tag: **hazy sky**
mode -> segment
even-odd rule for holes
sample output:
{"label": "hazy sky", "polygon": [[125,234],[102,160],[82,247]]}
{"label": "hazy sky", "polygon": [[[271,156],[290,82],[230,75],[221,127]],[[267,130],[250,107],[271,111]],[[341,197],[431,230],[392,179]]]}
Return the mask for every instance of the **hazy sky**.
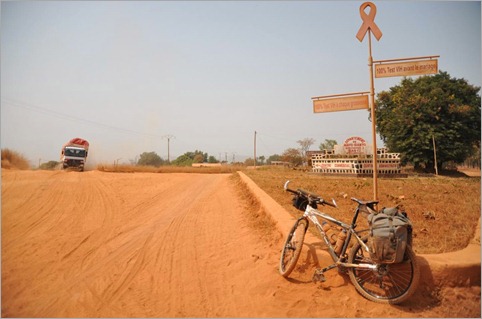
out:
{"label": "hazy sky", "polygon": [[[326,139],[334,139],[341,143],[350,136],[361,136],[371,143],[371,124],[366,110],[313,114],[312,96],[369,91],[368,38],[360,43],[355,36],[362,23],[359,11],[362,1],[131,1],[25,1],[17,2],[1,1],[1,147],[19,151],[35,165],[40,161],[59,160],[60,147],[71,138],[81,137],[92,143],[89,161],[111,163],[118,158],[120,163],[127,163],[143,152],[154,151],[167,160],[167,135],[174,136],[170,140],[170,160],[188,151],[200,150],[218,158],[238,161],[253,156],[254,132],[257,131],[257,155],[281,154],[287,148],[298,147],[297,140],[312,138],[316,140],[313,149]],[[439,55],[439,69],[477,86],[481,86],[481,2],[462,2],[374,1],[377,8],[375,22],[384,34],[380,41],[372,40],[373,60]],[[375,79],[375,93],[400,83],[401,77]]]}

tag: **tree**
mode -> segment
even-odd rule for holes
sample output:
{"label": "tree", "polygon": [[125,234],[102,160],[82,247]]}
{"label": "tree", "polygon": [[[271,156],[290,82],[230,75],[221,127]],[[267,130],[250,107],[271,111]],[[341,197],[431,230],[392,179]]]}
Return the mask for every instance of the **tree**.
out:
{"label": "tree", "polygon": [[39,169],[46,170],[54,170],[60,163],[56,161],[49,161],[46,163],[42,163],[39,167]]}
{"label": "tree", "polygon": [[443,168],[443,164],[452,161],[456,163],[461,163],[473,153],[474,145],[480,145],[481,118],[480,109],[481,98],[478,93],[481,88],[470,85],[465,79],[451,78],[448,73],[441,71],[437,75],[420,77],[415,80],[405,77],[400,84],[378,94],[377,99],[377,130],[386,146],[392,151],[402,153],[402,164],[411,163],[417,168],[434,169],[434,159],[433,138],[436,146],[437,168]]}
{"label": "tree", "polygon": [[249,166],[254,166],[255,163],[253,158],[248,158],[244,161],[244,165]]}
{"label": "tree", "polygon": [[302,155],[300,149],[290,148],[286,150],[285,150],[282,155],[282,160],[286,162],[290,162],[293,166],[298,166],[303,164],[303,160],[304,158]]}
{"label": "tree", "polygon": [[173,161],[171,161],[171,164],[177,166],[192,166],[193,160],[187,153],[184,154],[178,157]]}
{"label": "tree", "polygon": [[315,142],[315,140],[311,138],[306,138],[302,140],[298,140],[297,142],[300,146],[300,154],[302,158],[302,163],[306,163],[307,162],[306,153],[309,149]]}
{"label": "tree", "polygon": [[267,164],[270,165],[274,161],[282,161],[282,157],[280,155],[276,154],[269,156],[267,160]]}
{"label": "tree", "polygon": [[266,158],[264,157],[266,156],[261,156],[257,157],[257,162],[259,165],[263,165],[265,164],[264,162]]}
{"label": "tree", "polygon": [[200,153],[196,154],[193,158],[193,163],[203,163],[204,161],[204,155],[202,154],[198,154]]}
{"label": "tree", "polygon": [[211,156],[208,157],[208,163],[219,163],[219,162],[215,157],[211,155]]}
{"label": "tree", "polygon": [[172,162],[173,165],[180,166],[190,166],[194,163],[199,163],[208,162],[208,153],[203,153],[202,151],[196,150],[193,152],[187,152],[184,154],[180,156],[173,161]]}
{"label": "tree", "polygon": [[163,160],[162,159],[157,153],[153,152],[143,152],[140,156],[137,165],[140,165],[153,166],[157,167],[163,164]]}
{"label": "tree", "polygon": [[337,145],[338,144],[336,140],[326,139],[325,140],[325,141],[321,143],[320,142],[319,149],[322,150],[333,150],[335,145]]}

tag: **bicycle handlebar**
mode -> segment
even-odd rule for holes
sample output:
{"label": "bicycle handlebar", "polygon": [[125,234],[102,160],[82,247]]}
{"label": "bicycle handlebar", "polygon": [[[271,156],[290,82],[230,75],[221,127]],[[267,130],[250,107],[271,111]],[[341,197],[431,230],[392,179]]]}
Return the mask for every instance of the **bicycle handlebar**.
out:
{"label": "bicycle handlebar", "polygon": [[290,182],[289,180],[285,182],[284,186],[284,190],[292,193],[295,194],[303,196],[316,202],[323,205],[327,205],[332,207],[337,208],[337,206],[335,201],[332,197],[332,203],[326,201],[320,196],[314,193],[301,189],[297,189],[296,191],[288,188]]}

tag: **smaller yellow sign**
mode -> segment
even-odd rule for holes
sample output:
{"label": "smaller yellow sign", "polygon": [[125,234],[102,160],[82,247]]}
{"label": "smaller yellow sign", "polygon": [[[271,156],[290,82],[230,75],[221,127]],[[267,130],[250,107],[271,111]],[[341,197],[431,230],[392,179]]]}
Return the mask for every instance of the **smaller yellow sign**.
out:
{"label": "smaller yellow sign", "polygon": [[362,95],[358,96],[353,96],[334,98],[329,98],[313,100],[313,107],[314,113],[334,112],[341,111],[345,111],[363,109],[368,109],[369,105],[367,95]]}
{"label": "smaller yellow sign", "polygon": [[394,63],[375,64],[375,77],[378,78],[386,77],[407,76],[421,75],[434,74],[438,73],[438,59],[430,59],[432,60],[414,61]]}

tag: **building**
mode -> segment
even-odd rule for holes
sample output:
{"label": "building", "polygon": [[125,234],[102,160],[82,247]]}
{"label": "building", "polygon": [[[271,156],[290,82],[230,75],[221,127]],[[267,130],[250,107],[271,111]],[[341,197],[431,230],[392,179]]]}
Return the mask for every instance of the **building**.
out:
{"label": "building", "polygon": [[[368,145],[364,139],[360,137],[350,137],[344,141],[343,145],[335,145],[334,150],[325,150],[317,152],[309,152],[311,159],[312,170],[317,173],[350,175],[363,176],[373,176],[373,157],[372,146]],[[379,175],[402,176],[401,171],[400,153],[391,153],[385,148],[377,148],[377,166]]]}

